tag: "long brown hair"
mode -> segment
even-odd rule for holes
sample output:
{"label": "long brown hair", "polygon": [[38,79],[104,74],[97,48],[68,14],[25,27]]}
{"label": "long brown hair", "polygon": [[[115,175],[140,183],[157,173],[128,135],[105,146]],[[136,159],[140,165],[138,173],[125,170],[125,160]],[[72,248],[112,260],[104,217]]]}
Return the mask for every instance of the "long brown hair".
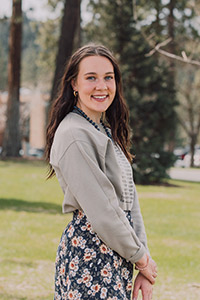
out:
{"label": "long brown hair", "polygon": [[[112,103],[105,113],[105,120],[110,128],[114,142],[118,143],[128,160],[131,161],[132,157],[128,150],[129,149],[130,141],[129,135],[128,114],[127,106],[126,106],[122,91],[122,86],[121,73],[117,62],[110,51],[105,47],[101,45],[97,45],[91,44],[82,47],[75,52],[71,57],[68,63],[64,74],[61,83],[60,93],[51,106],[49,122],[47,127],[46,142],[46,150],[45,148],[46,158],[48,164],[50,159],[50,154],[51,148],[56,130],[61,122],[67,114],[73,110],[74,105],[76,105],[77,99],[73,93],[73,89],[71,85],[71,81],[76,79],[79,71],[79,65],[82,59],[89,56],[101,56],[105,57],[110,60],[113,66],[114,70],[116,85],[116,94],[114,99]],[[54,175],[54,171],[51,165],[50,166],[49,174],[48,179]]]}

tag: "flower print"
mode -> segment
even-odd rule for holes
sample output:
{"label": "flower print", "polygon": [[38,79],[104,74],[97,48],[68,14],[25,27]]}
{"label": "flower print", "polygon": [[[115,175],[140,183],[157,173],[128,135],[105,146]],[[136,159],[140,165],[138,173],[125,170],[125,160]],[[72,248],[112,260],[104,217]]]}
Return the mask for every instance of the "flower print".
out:
{"label": "flower print", "polygon": [[114,256],[112,255],[114,254],[112,249],[108,248],[108,252],[110,256]]}
{"label": "flower print", "polygon": [[127,268],[123,268],[122,271],[122,277],[125,277],[123,278],[128,279],[129,271],[128,272]]}
{"label": "flower print", "polygon": [[101,299],[105,299],[107,296],[107,288],[101,288],[101,292],[100,297]]}
{"label": "flower print", "polygon": [[57,265],[60,259],[59,254],[57,252],[55,263]]}
{"label": "flower print", "polygon": [[94,232],[92,228],[91,223],[87,221],[85,224],[86,225],[81,226],[81,230],[83,231],[87,231],[86,230],[90,232],[92,234],[94,234]]}
{"label": "flower print", "polygon": [[68,291],[71,283],[71,280],[69,279],[69,275],[67,275],[66,282],[65,281],[65,286],[67,286]]}
{"label": "flower print", "polygon": [[79,209],[78,215],[78,219],[82,219],[84,217],[84,213],[80,210]]}
{"label": "flower print", "polygon": [[79,243],[79,241],[77,237],[76,236],[72,238],[71,243],[72,241],[72,246],[77,247],[78,247]]}
{"label": "flower print", "polygon": [[67,250],[66,249],[66,244],[65,239],[62,239],[62,241],[61,246],[63,251]]}
{"label": "flower print", "polygon": [[55,292],[54,299],[57,300],[61,300],[61,296],[57,293],[59,292]]}
{"label": "flower print", "polygon": [[106,254],[108,253],[108,249],[106,245],[104,244],[103,243],[100,247],[100,249],[101,253]]}
{"label": "flower print", "polygon": [[69,268],[71,272],[71,275],[74,276],[75,276],[77,271],[78,271],[79,267],[79,265],[78,267],[79,261],[78,256],[74,257],[76,258],[73,258],[69,264]]}
{"label": "flower print", "polygon": [[96,284],[91,286],[91,289],[89,294],[92,294],[92,296],[95,296],[96,293],[98,293],[101,287],[98,283]]}
{"label": "flower print", "polygon": [[131,291],[132,289],[132,281],[131,281],[127,283],[126,288],[127,291]]}
{"label": "flower print", "polygon": [[80,224],[81,220],[84,218],[85,214],[81,211],[79,209],[75,223],[76,224]]}
{"label": "flower print", "polygon": [[77,291],[79,290],[71,290],[67,293],[66,297],[63,298],[66,299],[70,299],[77,300],[81,299],[82,294]]}
{"label": "flower print", "polygon": [[68,293],[68,299],[74,299],[74,294],[72,290],[71,289]]}
{"label": "flower print", "polygon": [[78,284],[84,283],[87,287],[90,287],[92,283],[93,278],[90,273],[88,269],[86,269],[88,268],[84,269],[83,274],[82,273],[81,278],[80,277],[77,281]]}
{"label": "flower print", "polygon": [[82,249],[86,248],[85,247],[86,241],[85,239],[82,238],[84,237],[78,236],[78,246]]}
{"label": "flower print", "polygon": [[62,263],[60,269],[60,273],[62,277],[65,273],[65,265],[66,264]]}
{"label": "flower print", "polygon": [[99,245],[100,244],[100,240],[96,234],[92,239],[92,241],[96,243],[96,245]]}
{"label": "flower print", "polygon": [[114,259],[114,260],[113,264],[116,270],[118,269],[119,265],[119,263],[117,259]]}
{"label": "flower print", "polygon": [[104,277],[103,281],[109,284],[111,281],[112,274],[111,269],[110,263],[107,263],[101,271],[101,276]]}
{"label": "flower print", "polygon": [[[122,258],[114,251],[109,248],[97,235],[90,232],[92,229],[91,225],[85,214],[77,210],[74,214],[74,218],[63,233],[58,249],[56,260],[55,289],[55,300],[69,299],[78,300],[89,299],[112,300],[131,299],[132,283],[132,275],[133,267],[131,263]],[[84,231],[80,228],[82,227],[86,230]]]}
{"label": "flower print", "polygon": [[100,264],[102,260],[100,258],[97,263],[98,266]]}
{"label": "flower print", "polygon": [[96,252],[92,249],[86,248],[85,251],[84,257],[84,261],[89,261],[93,258],[96,258]]}
{"label": "flower print", "polygon": [[116,285],[114,285],[114,289],[117,290],[121,290],[122,288],[122,283],[119,277],[120,276],[117,276]]}
{"label": "flower print", "polygon": [[68,229],[67,232],[68,232],[68,236],[71,237],[73,236],[74,230],[75,230],[73,225],[71,224]]}

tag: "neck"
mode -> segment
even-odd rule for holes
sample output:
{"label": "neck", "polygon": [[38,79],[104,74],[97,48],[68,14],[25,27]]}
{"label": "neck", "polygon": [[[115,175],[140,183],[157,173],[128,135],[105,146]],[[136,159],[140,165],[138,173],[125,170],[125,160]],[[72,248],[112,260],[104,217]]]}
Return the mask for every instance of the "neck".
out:
{"label": "neck", "polygon": [[92,111],[88,111],[85,107],[81,107],[81,105],[77,104],[76,106],[83,112],[94,122],[98,124],[100,124],[100,121],[102,113],[100,112],[95,112],[93,113]]}

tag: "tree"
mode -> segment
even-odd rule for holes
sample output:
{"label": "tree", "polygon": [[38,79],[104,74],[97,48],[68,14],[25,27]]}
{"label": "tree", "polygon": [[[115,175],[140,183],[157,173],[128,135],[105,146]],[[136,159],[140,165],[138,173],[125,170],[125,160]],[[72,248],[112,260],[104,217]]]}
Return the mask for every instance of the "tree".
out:
{"label": "tree", "polygon": [[191,159],[190,166],[193,167],[194,165],[194,160],[195,146],[197,143],[200,132],[200,101],[199,97],[200,89],[200,70],[195,70],[193,66],[188,65],[186,70],[179,69],[178,72],[177,84],[179,87],[178,97],[180,105],[178,108],[178,113],[180,125],[181,125],[187,136],[189,141],[191,154]]}
{"label": "tree", "polygon": [[0,90],[1,90],[5,91],[7,88],[7,84],[8,80],[7,75],[8,54],[8,45],[9,27],[9,21],[7,18],[3,18],[1,19],[0,20],[0,72],[1,76],[0,81]]}
{"label": "tree", "polygon": [[7,157],[15,157],[19,156],[19,151],[21,148],[21,140],[19,126],[19,115],[20,101],[19,97],[20,81],[21,55],[22,28],[22,0],[13,0],[12,15],[10,28],[9,51],[8,74],[8,92],[7,115],[7,119],[5,131],[4,135],[2,156]]}
{"label": "tree", "polygon": [[115,54],[119,59],[123,77],[123,84],[125,88],[125,97],[129,105],[130,117],[130,124],[133,131],[133,135],[132,140],[133,144],[132,151],[136,156],[134,166],[136,181],[142,183],[158,182],[167,176],[166,170],[173,164],[173,155],[164,149],[169,140],[169,131],[175,128],[176,124],[174,105],[174,100],[171,96],[174,92],[174,87],[170,87],[169,74],[167,65],[156,57],[147,58],[145,54],[149,52],[150,47],[141,32],[142,20],[136,24],[133,16],[131,2],[128,0],[113,1],[91,1],[90,4],[93,9],[94,15],[92,23],[86,28],[88,32],[88,39],[95,35],[96,41],[103,43],[113,50]]}
{"label": "tree", "polygon": [[[71,55],[72,52],[74,48],[74,42],[77,31],[79,36],[80,34],[80,4],[81,0],[65,0],[65,2],[62,20],[61,25],[61,29],[60,36],[58,44],[58,50],[56,60],[56,64],[53,82],[51,93],[51,101],[54,99],[57,93],[60,80],[61,76],[62,77],[66,61]],[[78,38],[77,40],[77,44],[81,43],[80,42]]]}

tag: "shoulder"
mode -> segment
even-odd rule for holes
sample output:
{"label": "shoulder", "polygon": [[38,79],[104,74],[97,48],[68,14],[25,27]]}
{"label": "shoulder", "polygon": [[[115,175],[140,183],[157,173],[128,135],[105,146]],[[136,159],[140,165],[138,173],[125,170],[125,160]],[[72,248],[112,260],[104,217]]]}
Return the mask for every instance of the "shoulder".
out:
{"label": "shoulder", "polygon": [[87,145],[86,148],[90,147],[97,155],[104,156],[105,154],[108,141],[108,137],[104,135],[104,134],[100,132],[86,120],[81,116],[75,113],[69,113],[62,121],[58,127],[55,134],[51,152],[53,151],[59,161],[60,156],[61,158],[63,154],[69,147],[75,143],[77,144]]}

